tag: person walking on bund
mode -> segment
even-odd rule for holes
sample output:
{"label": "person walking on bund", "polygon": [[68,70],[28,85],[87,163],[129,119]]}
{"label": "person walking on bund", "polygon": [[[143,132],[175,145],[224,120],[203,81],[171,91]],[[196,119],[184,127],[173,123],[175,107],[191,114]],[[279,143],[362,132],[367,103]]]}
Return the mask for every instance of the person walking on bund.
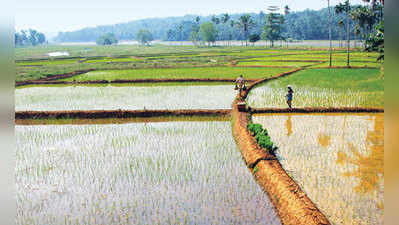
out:
{"label": "person walking on bund", "polygon": [[240,97],[242,94],[241,95],[243,89],[244,91],[245,89],[245,81],[243,77],[243,75],[240,75],[236,80],[236,89],[240,90],[239,91]]}
{"label": "person walking on bund", "polygon": [[288,88],[288,92],[286,96],[287,102],[288,105],[290,109],[292,108],[292,104],[293,94],[294,93],[292,88],[289,84],[287,87]]}

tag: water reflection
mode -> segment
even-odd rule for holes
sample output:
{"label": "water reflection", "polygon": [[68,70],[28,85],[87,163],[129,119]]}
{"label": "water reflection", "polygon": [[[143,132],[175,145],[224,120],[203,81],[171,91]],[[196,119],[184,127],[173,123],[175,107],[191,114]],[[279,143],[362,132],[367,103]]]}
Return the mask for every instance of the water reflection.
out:
{"label": "water reflection", "polygon": [[[347,143],[347,145],[353,155],[353,158],[341,150],[337,154],[337,163],[341,165],[348,164],[356,165],[357,169],[342,174],[346,177],[354,177],[360,179],[359,185],[354,188],[356,192],[363,194],[374,194],[381,191],[380,183],[383,182],[384,146],[384,121],[383,116],[373,116],[374,126],[372,130],[367,130],[366,141],[366,149],[369,154],[365,155],[360,153],[353,143]],[[383,208],[383,202],[377,203],[379,208]]]}
{"label": "water reflection", "polygon": [[321,146],[325,148],[329,146],[330,144],[331,136],[326,134],[327,129],[328,131],[327,123],[327,119],[326,121],[325,119],[324,124],[322,131],[318,134],[318,142]]}
{"label": "water reflection", "polygon": [[291,135],[293,131],[292,130],[292,124],[291,115],[288,115],[288,117],[286,123],[287,132],[287,136],[290,136]]}
{"label": "water reflection", "polygon": [[339,114],[292,114],[254,115],[253,122],[261,124],[268,129],[273,141],[280,148],[277,152],[280,162],[289,174],[330,220],[333,224],[383,224],[384,202],[383,194],[384,190],[383,158],[384,152],[384,114]]}

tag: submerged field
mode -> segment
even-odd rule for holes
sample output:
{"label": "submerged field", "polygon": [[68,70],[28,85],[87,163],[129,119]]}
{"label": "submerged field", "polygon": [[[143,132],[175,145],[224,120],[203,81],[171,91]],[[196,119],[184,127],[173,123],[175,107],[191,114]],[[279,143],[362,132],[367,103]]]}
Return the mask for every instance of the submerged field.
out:
{"label": "submerged field", "polygon": [[271,107],[287,107],[285,96],[287,93],[287,85],[291,85],[294,91],[293,103],[293,107],[378,107],[383,108],[384,104],[384,79],[381,77],[379,69],[308,69],[283,78],[262,84],[251,90],[247,100],[249,105],[256,108]]}
{"label": "submerged field", "polygon": [[384,114],[378,114],[323,114],[310,114],[305,115],[297,114],[277,114],[273,115],[253,115],[253,122],[262,124],[268,130],[272,140],[279,148],[277,154],[281,164],[289,174],[333,224],[383,224],[384,206],[384,175],[383,171],[384,149]]}
{"label": "submerged field", "polygon": [[252,177],[244,163],[231,135],[231,122],[214,122],[188,122],[140,123],[117,125],[70,125],[16,126],[16,163],[15,176],[17,195],[17,224],[241,224],[280,224],[273,207],[266,196]]}
{"label": "submerged field", "polygon": [[207,83],[202,83],[195,85],[159,85],[150,85],[146,86],[140,85],[77,85],[61,86],[57,85],[53,86],[32,86],[24,88],[19,88],[15,90],[15,111],[46,111],[69,110],[109,110],[122,109],[126,110],[149,109],[231,109],[231,103],[236,95],[233,85],[220,84],[214,85],[207,85]]}

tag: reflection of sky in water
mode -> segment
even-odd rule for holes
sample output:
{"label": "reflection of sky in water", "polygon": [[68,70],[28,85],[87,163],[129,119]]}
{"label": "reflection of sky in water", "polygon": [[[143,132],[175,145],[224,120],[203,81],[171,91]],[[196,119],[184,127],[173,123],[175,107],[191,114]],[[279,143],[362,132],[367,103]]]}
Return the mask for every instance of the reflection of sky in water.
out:
{"label": "reflection of sky in water", "polygon": [[136,123],[117,125],[88,125],[16,126],[16,170],[17,209],[16,224],[194,224],[198,225],[219,224],[281,224],[271,202],[254,179],[243,161],[231,134],[231,122],[208,121],[210,122],[182,122]]}
{"label": "reflection of sky in water", "polygon": [[130,109],[130,110],[143,109],[230,109],[236,93],[232,85],[196,85],[192,86],[122,86],[118,87],[112,86],[75,86],[53,87],[32,87],[15,90],[15,111],[30,110],[46,110],[50,111],[59,110],[103,110]]}
{"label": "reflection of sky in water", "polygon": [[384,141],[384,119],[383,114],[345,114],[324,115],[318,114],[310,115],[274,114],[276,115],[253,116],[253,121],[261,124],[268,129],[273,141],[280,147],[277,153],[283,166],[287,171],[329,219],[332,223],[341,224],[382,224],[384,203],[383,194],[384,190],[383,167]]}

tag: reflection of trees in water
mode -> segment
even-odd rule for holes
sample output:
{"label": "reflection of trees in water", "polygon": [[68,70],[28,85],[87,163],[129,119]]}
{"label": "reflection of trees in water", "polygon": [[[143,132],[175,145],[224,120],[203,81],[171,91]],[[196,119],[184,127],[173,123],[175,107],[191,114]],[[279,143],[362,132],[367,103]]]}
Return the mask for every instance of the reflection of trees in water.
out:
{"label": "reflection of trees in water", "polygon": [[[318,135],[318,140],[319,144],[323,147],[327,147],[329,146],[331,137],[325,133],[324,132],[320,132]],[[324,120],[324,129],[321,131],[327,131],[327,120]]]}
{"label": "reflection of trees in water", "polygon": [[292,130],[292,124],[291,115],[288,115],[288,117],[286,123],[287,132],[287,136],[290,136],[291,135],[293,131]]}
{"label": "reflection of trees in water", "polygon": [[[368,130],[366,138],[366,149],[369,154],[365,156],[360,153],[352,143],[348,143],[348,147],[353,154],[353,157],[348,156],[345,152],[341,151],[337,152],[337,163],[343,165],[344,163],[348,163],[357,166],[357,169],[351,172],[347,172],[342,175],[349,177],[355,177],[360,179],[359,185],[355,187],[355,191],[363,194],[372,193],[379,190],[379,184],[380,179],[383,179],[383,169],[384,163],[383,159],[384,153],[384,121],[382,116],[374,116],[374,127],[373,131]],[[383,208],[383,203],[377,203],[378,207]]]}

